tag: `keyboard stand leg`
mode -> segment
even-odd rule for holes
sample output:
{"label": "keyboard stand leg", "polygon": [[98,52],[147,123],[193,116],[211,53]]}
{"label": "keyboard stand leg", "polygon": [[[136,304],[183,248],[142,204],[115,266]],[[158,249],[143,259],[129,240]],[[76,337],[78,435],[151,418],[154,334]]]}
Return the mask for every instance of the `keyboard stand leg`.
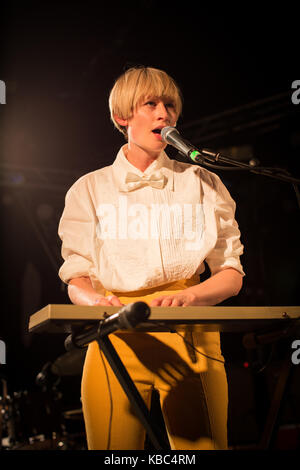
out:
{"label": "keyboard stand leg", "polygon": [[275,390],[269,410],[266,422],[262,436],[260,441],[258,445],[258,449],[266,450],[269,449],[270,444],[274,431],[278,417],[279,410],[282,404],[282,400],[286,389],[286,385],[290,374],[292,363],[290,354],[288,354],[283,363],[281,367],[280,373],[277,382]]}

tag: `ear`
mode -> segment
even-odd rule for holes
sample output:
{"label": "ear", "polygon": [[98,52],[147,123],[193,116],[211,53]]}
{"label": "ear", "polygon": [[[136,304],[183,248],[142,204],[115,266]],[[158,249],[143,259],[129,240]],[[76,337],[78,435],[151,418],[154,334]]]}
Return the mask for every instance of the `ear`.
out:
{"label": "ear", "polygon": [[125,127],[128,125],[128,121],[129,120],[120,118],[116,115],[114,115],[114,118],[117,123],[121,126]]}

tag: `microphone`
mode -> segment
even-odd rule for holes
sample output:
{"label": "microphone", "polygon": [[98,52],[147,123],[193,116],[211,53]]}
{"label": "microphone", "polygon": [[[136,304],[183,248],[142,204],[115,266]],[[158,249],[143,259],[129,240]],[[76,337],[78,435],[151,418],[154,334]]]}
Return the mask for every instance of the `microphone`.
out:
{"label": "microphone", "polygon": [[144,302],[139,301],[139,302],[132,303],[124,306],[116,313],[106,318],[100,325],[100,336],[104,336],[118,329],[134,329],[138,324],[147,319],[150,315],[150,309],[148,305]]}
{"label": "microphone", "polygon": [[68,352],[75,347],[79,348],[84,347],[90,342],[107,335],[119,329],[133,329],[140,323],[146,320],[151,315],[150,307],[144,302],[139,301],[124,306],[116,313],[102,320],[95,326],[76,335],[76,337],[72,334],[67,337],[65,341],[65,347]]}
{"label": "microphone", "polygon": [[176,148],[181,154],[190,158],[196,162],[203,162],[203,157],[201,153],[190,143],[182,138],[182,137],[178,131],[175,127],[168,126],[161,129],[161,136],[164,141],[169,144]]}

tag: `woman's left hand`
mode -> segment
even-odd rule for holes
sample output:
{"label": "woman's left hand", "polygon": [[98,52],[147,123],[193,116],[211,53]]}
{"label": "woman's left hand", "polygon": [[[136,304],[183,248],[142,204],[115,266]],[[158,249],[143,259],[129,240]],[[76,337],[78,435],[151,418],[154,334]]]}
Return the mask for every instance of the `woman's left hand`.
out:
{"label": "woman's left hand", "polygon": [[159,306],[163,307],[184,306],[193,306],[197,305],[197,298],[195,294],[194,293],[186,292],[182,292],[177,294],[169,295],[164,295],[156,298],[152,300],[150,306],[154,307]]}

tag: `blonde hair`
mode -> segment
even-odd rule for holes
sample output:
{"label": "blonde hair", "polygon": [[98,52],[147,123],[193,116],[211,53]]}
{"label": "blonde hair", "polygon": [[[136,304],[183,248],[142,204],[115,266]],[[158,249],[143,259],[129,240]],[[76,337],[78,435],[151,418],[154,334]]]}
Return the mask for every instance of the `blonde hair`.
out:
{"label": "blonde hair", "polygon": [[127,119],[131,118],[138,105],[147,97],[165,97],[172,100],[178,117],[181,113],[182,109],[182,96],[179,88],[175,81],[165,72],[162,70],[150,67],[134,67],[129,69],[117,79],[110,93],[109,100],[109,104],[111,119],[118,130],[127,137],[127,129],[116,122],[115,117],[116,116],[122,119]]}

